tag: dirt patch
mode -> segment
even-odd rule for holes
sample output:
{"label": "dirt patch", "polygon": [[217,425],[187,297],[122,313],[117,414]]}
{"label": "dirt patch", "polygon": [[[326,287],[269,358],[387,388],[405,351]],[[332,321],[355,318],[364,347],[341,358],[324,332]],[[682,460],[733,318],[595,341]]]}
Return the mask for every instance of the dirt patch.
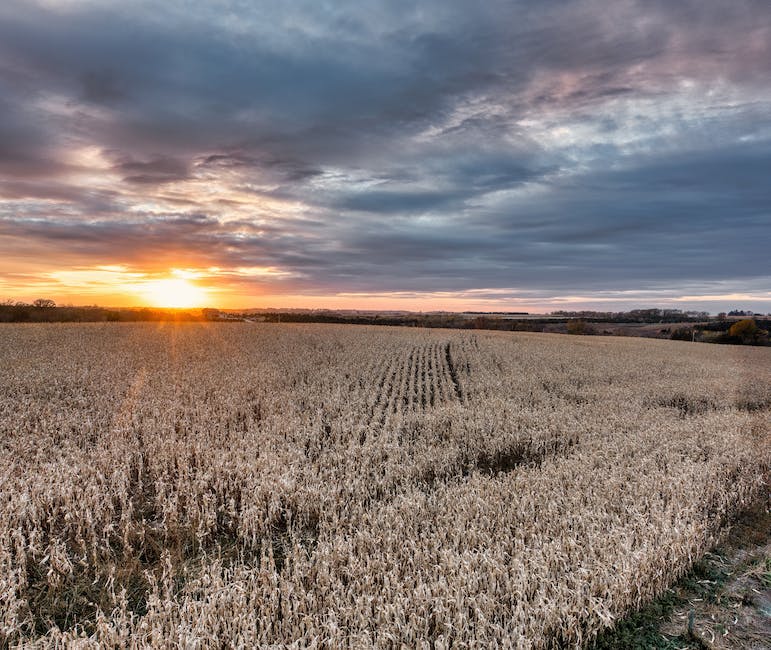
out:
{"label": "dirt patch", "polygon": [[685,630],[687,638],[697,647],[728,649],[761,650],[771,648],[771,502],[767,502],[752,509],[734,526],[726,543],[702,561],[707,574],[712,578],[686,588],[681,595],[686,602],[674,609],[669,620],[662,623],[661,630],[664,635],[676,637]]}
{"label": "dirt patch", "polygon": [[592,647],[596,649],[625,648],[675,649],[768,650],[771,646],[771,497],[744,512],[733,526],[725,541],[695,565],[691,573],[656,601],[619,623],[610,631],[600,636]]}

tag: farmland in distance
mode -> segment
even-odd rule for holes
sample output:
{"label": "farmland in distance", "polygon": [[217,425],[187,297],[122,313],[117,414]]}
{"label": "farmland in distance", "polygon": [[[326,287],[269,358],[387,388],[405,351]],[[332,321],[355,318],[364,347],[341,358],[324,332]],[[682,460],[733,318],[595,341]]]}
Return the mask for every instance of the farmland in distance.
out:
{"label": "farmland in distance", "polygon": [[771,453],[771,350],[656,340],[358,326],[237,323],[0,325],[0,646],[161,647],[493,647],[534,648],[583,647],[617,620],[660,595],[721,539],[739,512],[767,496]]}

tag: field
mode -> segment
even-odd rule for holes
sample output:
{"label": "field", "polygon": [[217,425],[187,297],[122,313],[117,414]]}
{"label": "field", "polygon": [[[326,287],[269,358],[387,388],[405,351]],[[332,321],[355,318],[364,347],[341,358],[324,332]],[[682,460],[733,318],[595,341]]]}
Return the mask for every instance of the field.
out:
{"label": "field", "polygon": [[0,325],[0,646],[159,647],[484,647],[549,648],[586,646],[602,630],[663,592],[720,540],[739,511],[767,496],[771,450],[771,350],[640,339],[346,326],[235,323]]}

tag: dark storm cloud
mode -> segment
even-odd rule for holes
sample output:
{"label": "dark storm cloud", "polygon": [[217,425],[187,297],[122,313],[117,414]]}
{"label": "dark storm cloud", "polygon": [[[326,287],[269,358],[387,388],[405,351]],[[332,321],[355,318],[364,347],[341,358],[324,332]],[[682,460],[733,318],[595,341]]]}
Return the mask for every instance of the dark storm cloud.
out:
{"label": "dark storm cloud", "polygon": [[499,201],[496,205],[476,210],[474,220],[459,217],[441,220],[439,228],[429,220],[371,221],[368,228],[362,224],[344,241],[338,268],[348,262],[353,268],[368,269],[357,289],[376,282],[379,289],[442,290],[519,286],[536,287],[557,291],[565,287],[567,277],[582,290],[629,289],[629,277],[648,286],[704,281],[716,282],[728,277],[744,283],[768,274],[767,264],[771,198],[771,186],[763,180],[771,175],[771,158],[764,143],[720,149],[643,157],[621,169],[596,171],[567,179],[553,179],[543,194]]}
{"label": "dark storm cloud", "polygon": [[152,268],[185,265],[236,267],[291,267],[297,276],[326,270],[327,246],[306,237],[307,228],[295,233],[271,226],[257,226],[251,222],[232,222],[225,224],[204,215],[185,214],[160,218],[149,215],[123,219],[119,221],[107,220],[76,221],[63,219],[28,219],[0,218],[0,237],[12,242],[21,242],[32,255],[60,247],[91,260],[109,260],[113,263]]}
{"label": "dark storm cloud", "polygon": [[239,152],[233,153],[222,153],[207,155],[196,163],[203,169],[214,169],[218,168],[233,169],[260,169],[264,172],[283,182],[292,183],[300,182],[323,174],[323,170],[313,168],[299,160],[284,159],[246,154]]}
{"label": "dark storm cloud", "polygon": [[11,177],[24,178],[60,173],[66,166],[56,159],[55,150],[30,111],[25,111],[24,96],[18,97],[14,96],[14,88],[0,79],[0,173],[4,179]]}
{"label": "dark storm cloud", "polygon": [[657,2],[644,1],[493,2],[477,7],[465,2],[250,3],[224,2],[192,9],[188,3],[10,2],[0,6],[0,234],[83,256],[84,261],[169,259],[183,253],[203,264],[276,266],[290,274],[308,291],[444,291],[518,286],[567,292],[614,290],[733,278],[748,285],[766,275],[762,242],[769,240],[771,137],[771,16],[765,0]]}
{"label": "dark storm cloud", "polygon": [[130,183],[149,184],[166,183],[188,179],[190,171],[189,166],[185,161],[167,156],[156,156],[147,160],[123,160],[115,165],[114,169],[125,175],[124,180]]}

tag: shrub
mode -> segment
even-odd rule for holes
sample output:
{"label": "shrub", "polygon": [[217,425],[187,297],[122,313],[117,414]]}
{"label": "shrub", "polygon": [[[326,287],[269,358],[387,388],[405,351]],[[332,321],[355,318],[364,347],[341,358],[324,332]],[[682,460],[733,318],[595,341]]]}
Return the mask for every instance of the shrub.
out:
{"label": "shrub", "polygon": [[736,339],[743,344],[751,344],[756,345],[761,343],[766,338],[768,333],[764,330],[760,329],[754,319],[749,318],[738,321],[731,326],[728,331],[728,335]]}
{"label": "shrub", "polygon": [[582,319],[575,319],[577,320],[572,320],[567,323],[567,330],[568,334],[581,335],[586,335],[593,334],[594,330],[587,322]]}
{"label": "shrub", "polygon": [[671,332],[670,339],[674,340],[687,341],[693,341],[693,329],[686,327],[679,327]]}

